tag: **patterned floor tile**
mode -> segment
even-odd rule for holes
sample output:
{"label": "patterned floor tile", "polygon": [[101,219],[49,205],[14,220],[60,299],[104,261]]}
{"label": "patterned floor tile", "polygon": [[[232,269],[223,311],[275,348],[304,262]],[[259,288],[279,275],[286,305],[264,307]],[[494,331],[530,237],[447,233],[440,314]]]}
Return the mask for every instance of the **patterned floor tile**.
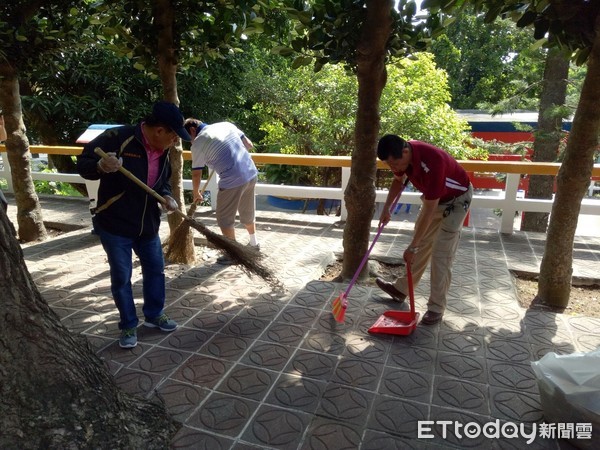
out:
{"label": "patterned floor tile", "polygon": [[159,375],[136,370],[132,370],[127,368],[122,368],[115,376],[115,381],[118,386],[126,392],[133,395],[137,395],[141,397],[148,397],[153,391],[156,386],[160,381],[162,377]]}
{"label": "patterned floor tile", "polygon": [[487,416],[490,412],[488,388],[486,384],[473,383],[458,379],[439,376],[434,376],[432,404],[442,407],[453,408]]}
{"label": "patterned floor tile", "polygon": [[234,395],[258,401],[262,401],[271,387],[277,376],[277,373],[259,368],[238,364],[228,373],[226,378],[219,385],[217,390],[224,393]]}
{"label": "patterned floor tile", "polygon": [[280,371],[285,367],[293,351],[288,347],[270,342],[256,341],[250,348],[241,361],[246,364],[258,366],[269,370]]}
{"label": "patterned floor tile", "polygon": [[190,416],[186,421],[186,425],[195,428],[199,428],[214,433],[231,437],[235,437],[239,436],[258,407],[259,403],[251,400],[219,393],[212,393],[207,398],[199,409]]}
{"label": "patterned floor tile", "polygon": [[428,420],[429,410],[429,406],[426,404],[404,400],[397,397],[382,395],[376,395],[373,404],[373,409],[367,424],[367,429],[379,431],[402,437],[415,438],[418,433],[418,421]]}
{"label": "patterned floor tile", "polygon": [[378,364],[371,361],[366,361],[362,359],[349,357],[343,357],[339,362],[332,375],[331,381],[342,384],[347,385],[366,390],[375,391],[379,383],[383,369],[383,364]]}
{"label": "patterned floor tile", "polygon": [[302,350],[298,350],[292,357],[284,370],[284,372],[314,379],[328,381],[332,375],[338,360],[337,356],[324,354]]}
{"label": "patterned floor tile", "polygon": [[429,403],[431,399],[433,383],[433,375],[428,373],[411,371],[411,370],[391,368],[387,367],[383,375],[378,389],[378,393],[386,395],[394,396],[405,399],[425,403]]}
{"label": "patterned floor tile", "polygon": [[213,333],[193,328],[179,327],[176,331],[167,336],[165,339],[160,342],[159,346],[190,352],[197,352],[213,335]]}
{"label": "patterned floor tile", "polygon": [[212,338],[197,351],[203,355],[207,355],[225,360],[235,361],[239,360],[251,345],[253,341],[250,339],[226,334],[216,333]]}
{"label": "patterned floor tile", "polygon": [[494,386],[536,394],[538,393],[537,382],[535,375],[530,364],[512,364],[505,361],[490,361],[489,366],[489,375],[490,385]]}
{"label": "patterned floor tile", "polygon": [[196,449],[225,450],[230,449],[234,443],[234,440],[220,436],[214,435],[201,430],[197,430],[188,426],[185,426],[180,429],[171,442],[171,448],[175,450],[198,450]]}
{"label": "patterned floor tile", "polygon": [[391,347],[386,364],[388,366],[398,368],[408,369],[414,371],[427,372],[425,373],[433,374],[435,369],[436,351],[430,349],[415,347],[401,343],[396,343]]}
{"label": "patterned floor tile", "polygon": [[492,417],[520,423],[525,422],[540,422],[543,417],[539,397],[540,396],[528,393],[490,386],[490,391],[491,413]]}
{"label": "patterned floor tile", "polygon": [[231,368],[232,364],[228,362],[221,360],[200,355],[193,355],[171,375],[173,379],[208,388],[212,388],[218,384],[222,379],[225,373]]}
{"label": "patterned floor tile", "polygon": [[310,331],[308,328],[291,325],[286,323],[272,322],[260,336],[259,338],[263,341],[268,341],[282,345],[296,347],[304,338],[306,334]]}
{"label": "patterned floor tile", "polygon": [[[445,448],[456,448],[491,449],[492,445],[492,441],[484,436],[481,432],[476,436],[476,431],[490,421],[490,417],[476,414],[466,411],[462,411],[434,406],[432,406],[430,420],[437,423],[428,426],[432,429],[425,431],[424,428],[422,433],[432,437],[431,442]],[[466,431],[465,426],[469,424],[474,424],[469,426]]]}
{"label": "patterned floor tile", "polygon": [[445,352],[438,352],[435,367],[435,374],[439,376],[450,377],[476,383],[488,383],[488,367],[484,358],[477,356]]}
{"label": "patterned floor tile", "polygon": [[268,397],[265,400],[266,403],[291,409],[295,409],[311,413],[315,412],[327,384],[327,382],[284,373],[280,375]]}
{"label": "patterned floor tile", "polygon": [[310,330],[302,343],[301,348],[317,352],[330,354],[331,355],[341,355],[345,348],[345,337],[338,334],[316,330]]}
{"label": "patterned floor tile", "polygon": [[206,398],[210,391],[199,387],[169,379],[157,387],[152,398],[155,397],[165,404],[169,413],[176,420],[183,423],[201,403],[204,398]]}
{"label": "patterned floor tile", "polygon": [[474,356],[484,356],[483,337],[474,334],[470,334],[451,332],[440,332],[439,337],[439,349],[442,351],[452,352],[457,353]]}
{"label": "patterned floor tile", "polygon": [[262,405],[258,410],[250,422],[242,437],[243,440],[260,445],[264,448],[297,448],[311,420],[311,416],[300,411],[283,409],[268,405]]}
{"label": "patterned floor tile", "polygon": [[302,450],[328,450],[338,448],[346,448],[348,449],[359,448],[361,441],[361,429],[349,424],[321,417],[314,417],[307,432],[304,442],[300,448]]}
{"label": "patterned floor tile", "polygon": [[335,383],[329,383],[326,387],[316,412],[316,414],[360,426],[364,424],[368,418],[375,394],[352,386],[348,386]]}
{"label": "patterned floor tile", "polygon": [[129,365],[130,368],[156,374],[160,374],[167,376],[188,359],[193,353],[172,349],[154,347],[144,353],[134,362]]}

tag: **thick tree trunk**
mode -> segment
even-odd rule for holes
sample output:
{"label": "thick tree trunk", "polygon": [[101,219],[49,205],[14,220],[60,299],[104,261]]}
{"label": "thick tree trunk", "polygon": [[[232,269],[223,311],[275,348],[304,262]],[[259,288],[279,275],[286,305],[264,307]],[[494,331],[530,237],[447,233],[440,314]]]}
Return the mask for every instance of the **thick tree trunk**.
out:
{"label": "thick tree trunk", "polygon": [[[372,217],[374,213],[375,205],[376,145],[380,127],[379,106],[382,91],[386,84],[387,74],[385,66],[386,44],[390,36],[392,23],[391,12],[394,3],[389,0],[372,0],[367,2],[366,18],[363,27],[357,53],[358,107],[355,129],[355,147],[352,153],[351,175],[344,196],[348,213],[348,219],[344,229],[343,242],[344,249],[343,266],[341,276],[345,279],[352,278],[368,248]],[[368,273],[368,265],[364,266],[361,277]]]}
{"label": "thick tree trunk", "polygon": [[121,448],[168,448],[169,442],[177,427],[163,406],[126,394],[119,389],[99,358],[94,355],[85,338],[70,333],[40,295],[26,267],[20,246],[12,235],[11,225],[4,211],[0,208],[0,315],[0,448],[12,449]]}
{"label": "thick tree trunk", "polygon": [[[157,29],[158,43],[158,63],[163,92],[164,100],[179,105],[176,74],[178,65],[178,61],[175,53],[173,24],[175,19],[175,10],[170,0],[155,0],[153,13]],[[169,149],[172,174],[170,179],[173,197],[178,203],[183,212],[185,203],[183,192],[183,151],[181,143]],[[189,227],[185,240],[186,252],[174,252],[183,259],[171,263],[192,264],[196,261],[193,240],[193,230]],[[182,220],[177,214],[169,214],[168,221],[171,233],[181,224]]]}
{"label": "thick tree trunk", "polygon": [[[548,162],[555,161],[562,136],[562,117],[551,112],[553,108],[563,106],[566,98],[568,73],[569,73],[569,60],[559,48],[553,48],[548,54],[545,65],[543,85],[540,101],[538,124],[538,129],[535,135],[533,162]],[[548,199],[552,198],[554,183],[554,176],[534,175],[530,178],[527,198]],[[520,229],[524,231],[547,232],[549,213],[525,212]]]}
{"label": "thick tree trunk", "polygon": [[538,297],[547,304],[562,307],[567,307],[571,287],[573,242],[582,200],[588,187],[593,165],[593,156],[598,144],[598,137],[600,133],[600,17],[597,17],[595,27],[595,41],[589,56],[587,74],[581,91],[579,104],[576,111],[563,162],[557,178],[557,191],[551,214],[544,256],[541,264],[538,291]]}
{"label": "thick tree trunk", "polygon": [[19,238],[26,242],[45,239],[47,235],[43,222],[42,212],[31,175],[29,143],[25,131],[23,120],[18,77],[16,72],[6,60],[0,63],[0,101],[5,121],[5,126],[8,136],[6,142],[7,155],[11,168],[11,176],[14,188],[15,200],[17,207],[17,221]]}

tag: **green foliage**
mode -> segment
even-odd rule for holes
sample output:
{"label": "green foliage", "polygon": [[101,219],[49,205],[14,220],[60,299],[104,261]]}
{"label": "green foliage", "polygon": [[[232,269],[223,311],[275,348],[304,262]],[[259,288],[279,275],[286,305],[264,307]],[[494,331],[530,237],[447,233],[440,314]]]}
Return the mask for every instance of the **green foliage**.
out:
{"label": "green foliage", "polygon": [[388,65],[388,80],[381,99],[381,126],[382,134],[387,133],[397,134],[406,138],[426,141],[443,148],[458,159],[466,159],[483,156],[478,148],[473,148],[467,144],[469,127],[466,121],[458,117],[448,104],[450,98],[446,72],[436,68],[432,54],[421,53],[415,58],[402,60],[394,64]]}
{"label": "green foliage", "polygon": [[[546,0],[474,0],[457,2],[456,0],[424,0],[421,6],[435,14],[452,14],[457,17],[473,7],[475,12],[483,14],[484,22],[488,24],[493,22],[499,17],[508,17],[520,27],[533,29],[533,37],[537,40],[545,40],[544,45],[551,46],[558,46],[564,48],[578,65],[584,64],[588,59],[596,32],[595,24],[600,13],[600,2],[587,0],[552,1]],[[549,35],[549,40],[545,41]]]}
{"label": "green foliage", "polygon": [[17,73],[25,71],[39,64],[45,64],[47,69],[50,60],[64,48],[82,41],[88,36],[85,31],[86,18],[90,11],[88,2],[81,2],[72,0],[47,2],[17,0],[0,2],[0,61],[6,60]]}
{"label": "green foliage", "polygon": [[[281,45],[273,48],[272,51],[282,56],[295,56],[291,67],[296,68],[312,65],[315,71],[319,71],[328,63],[333,64],[342,63],[352,69],[356,68],[360,45],[364,41],[360,31],[367,19],[368,8],[377,7],[366,0],[345,0],[337,1],[327,0],[305,1],[298,0],[286,8],[287,15],[295,24],[289,40],[292,45]],[[386,49],[389,56],[404,56],[426,48],[432,31],[438,29],[441,24],[438,16],[428,16],[423,20],[417,20],[416,15],[417,11],[416,2],[412,0],[401,0],[395,7],[391,1],[392,33]]]}
{"label": "green foliage", "polygon": [[[47,194],[65,196],[72,196],[81,197],[82,195],[77,190],[72,187],[70,183],[51,181],[34,180],[35,191],[39,194]],[[50,169],[46,169],[41,172],[50,173],[56,173],[56,170]]]}
{"label": "green foliage", "polygon": [[105,45],[117,54],[129,58],[136,69],[157,75],[158,64],[155,59],[159,53],[157,35],[161,30],[158,18],[168,17],[172,13],[173,33],[173,41],[171,47],[174,51],[173,57],[183,70],[189,67],[205,65],[240,51],[241,44],[251,36],[262,33],[271,34],[280,33],[286,22],[278,8],[278,3],[274,0],[212,0],[200,2],[189,0],[179,0],[171,5],[173,10],[166,11],[158,9],[154,2],[141,2],[133,0],[100,0],[95,3],[102,13],[97,20],[102,24],[102,33],[98,38],[104,41]]}
{"label": "green foliage", "polygon": [[[285,68],[277,73],[268,68],[257,67],[246,74],[247,83],[261,86],[254,101],[256,114],[261,118],[262,128],[266,134],[263,149],[272,152],[313,155],[350,155],[354,147],[354,129],[357,107],[357,79],[339,66],[328,65],[316,73],[306,67],[291,71]],[[431,55],[423,53],[412,59],[406,58],[388,66],[388,81],[381,98],[381,133],[395,133],[411,139],[420,139],[440,146],[459,159],[484,157],[486,153],[479,147],[474,147],[469,143],[468,124],[457,116],[447,103],[450,99],[445,72],[436,68]],[[270,168],[266,170],[271,182],[289,182],[303,179],[298,172],[284,167]],[[300,168],[312,185],[323,183],[322,172],[312,173],[306,169]]]}
{"label": "green foliage", "polygon": [[27,86],[22,95],[25,119],[32,142],[73,145],[77,137],[92,123],[130,124],[135,123],[147,115],[150,109],[152,102],[160,98],[160,82],[134,69],[128,59],[116,56],[108,50],[93,46],[81,51],[66,51],[54,59],[57,70],[49,72],[45,66],[38,66],[28,73],[23,75],[23,83]]}
{"label": "green foliage", "polygon": [[494,105],[506,100],[510,100],[510,105],[505,105],[503,109],[536,109],[540,91],[539,81],[543,74],[545,50],[532,48],[534,40],[529,31],[520,29],[509,19],[499,19],[491,23],[484,23],[484,16],[466,12],[459,15],[455,21],[432,43],[432,51],[436,56],[437,65],[448,72],[452,98],[451,105],[457,109],[474,109],[481,108],[483,104]]}

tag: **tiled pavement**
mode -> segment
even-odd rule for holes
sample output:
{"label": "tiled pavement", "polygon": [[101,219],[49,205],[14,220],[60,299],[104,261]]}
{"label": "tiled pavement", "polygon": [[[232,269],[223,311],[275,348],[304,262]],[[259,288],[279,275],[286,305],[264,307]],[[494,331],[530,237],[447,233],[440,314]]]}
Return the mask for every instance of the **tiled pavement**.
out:
{"label": "tiled pavement", "polygon": [[[523,310],[519,307],[509,268],[537,272],[544,244],[544,235],[518,232],[506,237],[494,230],[472,226],[464,229],[454,271],[448,309],[440,326],[418,326],[410,336],[368,335],[367,330],[382,312],[393,307],[379,289],[355,285],[344,324],[337,324],[331,317],[331,302],[346,285],[319,281],[324,268],[342,248],[342,230],[332,217],[260,211],[257,224],[263,253],[285,287],[276,289],[236,268],[216,264],[217,251],[206,249],[197,267],[168,266],[167,271],[167,313],[182,325],[170,335],[140,326],[138,347],[129,351],[118,348],[117,314],[111,299],[106,258],[97,237],[91,234],[86,202],[46,198],[42,200],[45,221],[83,227],[40,244],[24,246],[26,263],[41,293],[68,328],[86,336],[124,390],[163,402],[183,426],[173,440],[172,448],[227,449],[286,449],[523,448],[526,439],[460,438],[451,428],[444,439],[439,425],[432,429],[433,439],[417,439],[418,420],[473,422],[524,423],[528,429],[543,420],[538,389],[529,363],[551,351],[562,353],[592,350],[600,345],[600,319]],[[575,276],[597,277],[600,258],[600,237],[576,237]],[[384,231],[373,254],[399,257],[410,236],[411,221],[395,220]],[[528,448],[571,448],[567,442],[537,438]],[[427,274],[416,289],[417,309],[423,312],[428,290]],[[138,299],[141,295],[141,274],[137,265],[132,279]],[[211,227],[215,227],[214,215],[206,213],[197,217]]]}

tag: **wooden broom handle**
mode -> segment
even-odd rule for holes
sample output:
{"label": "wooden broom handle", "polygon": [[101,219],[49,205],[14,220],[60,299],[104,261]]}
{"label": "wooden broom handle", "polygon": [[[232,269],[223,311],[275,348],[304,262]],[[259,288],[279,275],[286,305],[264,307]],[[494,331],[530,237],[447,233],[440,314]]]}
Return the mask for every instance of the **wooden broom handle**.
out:
{"label": "wooden broom handle", "polygon": [[[148,193],[154,197],[165,206],[166,200],[159,194],[143,182],[127,169],[122,166],[118,170],[124,175]],[[110,156],[104,152],[101,148],[97,147],[94,150],[95,153],[103,158],[109,158]],[[187,219],[187,216],[183,212],[178,209],[173,211],[183,218]]]}

